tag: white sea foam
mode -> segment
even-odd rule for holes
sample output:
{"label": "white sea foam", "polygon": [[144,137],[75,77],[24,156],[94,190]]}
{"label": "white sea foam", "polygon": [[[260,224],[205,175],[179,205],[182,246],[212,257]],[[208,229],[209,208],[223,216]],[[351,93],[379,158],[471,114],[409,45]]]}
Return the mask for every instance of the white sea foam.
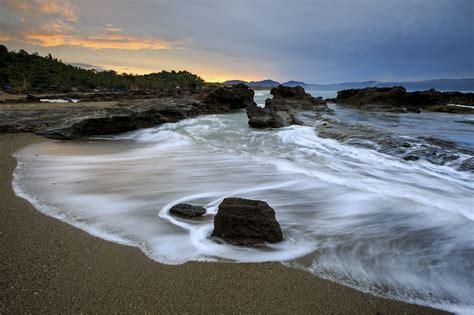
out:
{"label": "white sea foam", "polygon": [[474,107],[474,106],[465,105],[455,104],[448,104],[448,106],[452,106],[459,107],[469,108],[473,109]]}
{"label": "white sea foam", "polygon": [[71,102],[75,103],[80,101],[77,99],[40,99],[40,102],[53,103],[66,103]]}
{"label": "white sea foam", "polygon": [[[120,243],[139,247],[151,258],[162,263],[177,264],[191,260],[206,261],[223,260],[241,262],[284,261],[290,265],[371,293],[460,312],[473,310],[474,257],[473,212],[474,174],[422,162],[412,163],[371,150],[357,147],[318,137],[311,127],[298,126],[266,131],[248,129],[245,113],[206,116],[79,144],[50,142],[28,147],[17,154],[19,165],[15,172],[14,185],[16,193],[29,200],[41,211],[81,228],[96,236]],[[217,243],[209,237],[213,227],[213,217],[222,198],[236,196],[265,200],[274,208],[284,233],[285,242],[254,248],[245,248]],[[198,220],[189,220],[171,216],[168,209],[181,202],[206,206],[207,214]]]}

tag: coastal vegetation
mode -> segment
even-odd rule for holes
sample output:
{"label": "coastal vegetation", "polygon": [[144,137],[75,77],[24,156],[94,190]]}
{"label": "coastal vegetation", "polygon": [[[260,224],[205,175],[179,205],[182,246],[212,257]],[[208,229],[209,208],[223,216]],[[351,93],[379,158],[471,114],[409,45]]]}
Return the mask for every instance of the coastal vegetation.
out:
{"label": "coastal vegetation", "polygon": [[164,71],[142,75],[137,75],[124,73],[120,74],[112,70],[100,71],[93,69],[88,70],[66,64],[59,59],[55,58],[50,54],[44,57],[36,53],[30,54],[24,50],[15,51],[9,50],[5,45],[0,45],[0,87],[5,91],[22,93],[31,91],[36,92],[68,92],[77,91],[81,92],[100,91],[159,90],[180,87],[192,87],[204,85],[204,80],[198,76],[187,71]]}

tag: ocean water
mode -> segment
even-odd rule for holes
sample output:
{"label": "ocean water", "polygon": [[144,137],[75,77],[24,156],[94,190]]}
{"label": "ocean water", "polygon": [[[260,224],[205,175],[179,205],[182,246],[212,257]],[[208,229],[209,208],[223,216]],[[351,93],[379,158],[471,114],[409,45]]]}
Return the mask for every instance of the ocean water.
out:
{"label": "ocean water", "polygon": [[335,104],[328,105],[335,110],[338,119],[351,122],[364,124],[384,129],[397,134],[412,137],[432,137],[443,140],[454,142],[458,147],[470,150],[474,150],[474,125],[459,122],[470,119],[474,120],[474,115],[458,114],[447,114],[432,112],[423,112],[423,114],[415,113],[379,113],[360,111],[346,107],[339,106]]}
{"label": "ocean water", "polygon": [[[373,150],[318,137],[315,127],[292,126],[276,130],[256,130],[248,127],[245,111],[230,114],[205,116],[123,134],[73,142],[49,141],[27,147],[16,154],[18,163],[13,182],[16,193],[30,201],[41,211],[78,227],[96,236],[115,242],[138,247],[150,258],[165,264],[179,264],[189,261],[222,261],[245,262],[279,261],[290,267],[303,269],[314,274],[373,294],[440,308],[459,313],[472,313],[474,309],[474,173],[458,171],[454,168],[421,161],[411,162]],[[265,200],[274,208],[284,234],[284,241],[279,244],[248,248],[216,243],[208,238],[213,228],[213,217],[222,198],[231,196]],[[415,116],[411,118],[412,131],[387,124],[386,117],[375,115],[359,119],[340,108],[336,117],[347,120],[366,121],[387,131],[429,136],[430,130],[450,129],[455,141],[458,125],[449,115],[440,114],[429,122],[438,126],[416,126]],[[169,216],[171,206],[182,202],[206,206],[207,214],[196,221]],[[262,106],[269,92],[256,91],[256,102]]]}

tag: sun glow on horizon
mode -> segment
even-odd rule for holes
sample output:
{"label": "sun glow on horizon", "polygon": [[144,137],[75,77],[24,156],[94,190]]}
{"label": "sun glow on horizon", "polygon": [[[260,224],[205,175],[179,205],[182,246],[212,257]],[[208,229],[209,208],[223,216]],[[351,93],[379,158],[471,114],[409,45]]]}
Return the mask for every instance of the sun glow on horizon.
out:
{"label": "sun glow on horizon", "polygon": [[193,73],[199,76],[207,82],[213,82],[220,83],[224,82],[228,80],[235,80],[237,79],[247,81],[255,81],[260,80],[264,76],[260,74],[255,75],[247,74],[232,73],[204,71],[195,71],[191,69],[164,69],[144,67],[121,65],[97,64],[98,67],[109,70],[113,70],[119,73],[124,73],[137,75],[141,75],[159,72],[164,70],[169,71],[178,71],[185,70]]}
{"label": "sun glow on horizon", "polygon": [[240,80],[253,81],[265,77],[271,76],[274,72],[263,69],[256,70],[255,62],[239,56],[223,56],[211,50],[200,51],[192,47],[194,38],[186,36],[161,36],[159,32],[139,32],[128,27],[123,28],[112,21],[105,20],[91,27],[86,27],[76,3],[71,0],[4,0],[0,5],[0,9],[8,13],[9,22],[0,31],[0,41],[10,48],[15,48],[27,50],[31,53],[38,52],[44,55],[51,53],[56,57],[71,63],[83,63],[95,67],[99,70],[113,70],[119,73],[136,74],[140,75],[167,70],[185,70],[198,75],[208,82],[223,82],[229,80]]}

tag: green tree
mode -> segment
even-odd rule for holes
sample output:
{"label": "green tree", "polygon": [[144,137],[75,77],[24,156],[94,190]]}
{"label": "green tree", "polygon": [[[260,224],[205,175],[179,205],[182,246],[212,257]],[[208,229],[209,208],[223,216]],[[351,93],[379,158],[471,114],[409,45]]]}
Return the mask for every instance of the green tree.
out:
{"label": "green tree", "polygon": [[45,57],[41,57],[37,53],[33,54],[28,54],[24,49],[17,52],[8,50],[4,45],[0,45],[0,87],[6,84],[10,84],[14,88],[18,90],[26,90],[30,89],[43,90],[54,88],[64,91],[70,90],[73,87],[81,91],[90,91],[98,88],[106,90],[116,89],[127,90],[133,89],[146,90],[155,90],[201,86],[205,83],[203,79],[198,76],[187,71],[164,71],[144,75],[118,74],[114,70],[104,71],[86,70],[63,63],[49,54]]}

